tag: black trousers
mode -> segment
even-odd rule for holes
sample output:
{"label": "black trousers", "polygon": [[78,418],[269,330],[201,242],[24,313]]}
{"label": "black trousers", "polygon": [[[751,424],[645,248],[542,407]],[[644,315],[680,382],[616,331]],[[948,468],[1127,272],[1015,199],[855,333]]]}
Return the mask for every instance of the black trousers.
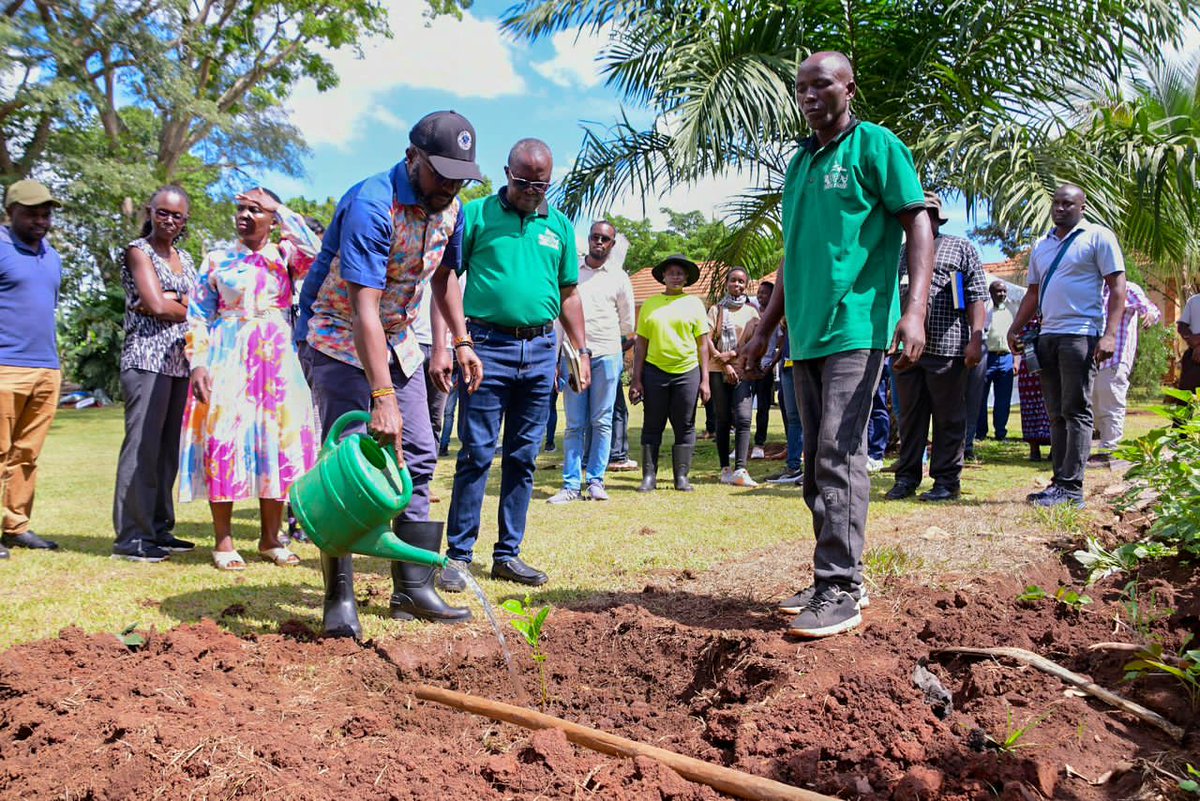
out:
{"label": "black trousers", "polygon": [[921,483],[923,455],[932,420],[933,428],[930,458],[930,475],[935,485],[957,490],[960,486],[968,411],[966,401],[968,373],[963,358],[924,354],[916,365],[907,370],[894,372],[897,393],[900,401],[900,455],[895,467],[896,482],[917,485]]}
{"label": "black trousers", "polygon": [[422,344],[420,347],[424,356],[423,370],[426,387],[427,404],[435,443],[440,443],[446,405],[448,398],[448,394],[440,390],[432,380],[430,372],[431,346]]}
{"label": "black trousers", "polygon": [[660,447],[666,423],[670,421],[674,434],[676,445],[695,445],[695,417],[701,372],[699,366],[681,374],[668,373],[646,362],[643,369],[644,415],[641,442],[643,446]]}
{"label": "black trousers", "polygon": [[734,432],[735,469],[745,468],[750,447],[754,383],[743,380],[733,384],[727,383],[723,372],[709,372],[709,383],[715,416],[715,441],[721,468],[729,467],[730,437],[731,426]]}
{"label": "black trousers", "polygon": [[1046,408],[1050,419],[1053,484],[1075,496],[1082,497],[1085,468],[1091,445],[1093,418],[1091,404],[1093,383],[1097,369],[1094,356],[1099,337],[1082,335],[1041,334],[1037,343],[1037,356],[1042,368],[1040,375]]}
{"label": "black trousers", "polygon": [[181,429],[188,391],[188,377],[174,377],[137,369],[121,370],[120,380],[125,401],[125,436],[119,455],[113,506],[115,546],[122,550],[137,550],[139,542],[149,545],[169,542],[175,525],[174,504],[174,486],[179,468]]}
{"label": "black trousers", "polygon": [[766,444],[768,433],[770,411],[774,396],[775,379],[772,373],[754,381],[753,395],[757,402],[757,407],[755,411],[755,418],[754,445],[761,447]]}

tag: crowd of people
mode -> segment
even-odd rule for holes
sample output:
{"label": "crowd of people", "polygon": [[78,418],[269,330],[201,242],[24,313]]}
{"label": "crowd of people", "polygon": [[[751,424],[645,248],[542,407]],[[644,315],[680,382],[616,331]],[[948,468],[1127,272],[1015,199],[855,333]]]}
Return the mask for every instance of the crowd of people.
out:
{"label": "crowd of people", "polygon": [[[672,427],[672,489],[691,492],[698,402],[709,408],[721,484],[755,488],[749,460],[763,456],[770,407],[777,387],[786,435],[786,462],[764,481],[799,487],[816,535],[813,581],[777,605],[796,635],[819,638],[854,628],[869,600],[861,571],[872,473],[881,469],[895,419],[900,445],[888,501],[915,495],[927,470],[933,485],[919,497],[934,504],[959,498],[964,462],[987,432],[1006,440],[1015,374],[1023,432],[1034,459],[1049,444],[1053,481],[1029,503],[1082,505],[1085,464],[1108,459],[1120,439],[1138,329],[1161,314],[1125,273],[1114,232],[1087,220],[1084,190],[1065,183],[1053,194],[1053,229],[1031,250],[1028,289],[1014,311],[1004,281],[988,282],[973,244],[940,231],[948,220],[938,195],[924,191],[907,147],[891,131],[853,117],[854,75],[845,55],[826,51],[805,59],[796,76],[796,100],[812,131],[788,166],[783,195],[784,258],[775,281],[756,286],[740,266],[727,270],[723,295],[709,308],[685,289],[700,280],[700,267],[683,253],[666,258],[650,271],[664,289],[636,308],[616,227],[605,219],[591,225],[586,254],[577,256],[572,223],[546,201],[555,162],[547,144],[528,137],[512,145],[499,192],[463,206],[458,196],[466,182],[480,180],[474,127],[455,111],[433,112],[414,125],[403,160],[349,188],[326,223],[304,218],[262,186],[237,195],[232,245],[207,254],[198,268],[179,244],[187,234],[190,198],[177,186],[163,186],[148,199],[142,233],[124,250],[125,341],[120,370],[126,417],[113,502],[114,558],[154,563],[196,546],[175,536],[174,500],[207,500],[214,525],[213,566],[224,571],[245,570],[230,529],[234,502],[259,503],[259,557],[282,568],[299,564],[285,533],[285,505],[291,485],[314,465],[321,440],[348,410],[369,413],[371,434],[398,447],[414,481],[412,500],[392,526],[402,542],[447,555],[443,570],[394,562],[391,617],[456,622],[472,616],[437,593],[464,591],[482,529],[482,503],[496,451],[500,453],[499,505],[489,570],[493,578],[539,587],[549,576],[521,558],[538,454],[554,436],[550,416],[560,392],[565,412],[561,488],[548,502],[607,501],[606,471],[632,469],[623,376],[629,358],[628,404],[643,404],[639,493],[655,493],[665,428]],[[8,225],[0,229],[0,455],[3,459],[3,546],[56,549],[30,529],[37,460],[56,407],[61,378],[54,331],[62,262],[46,239],[57,202],[43,185],[26,179],[7,187]],[[323,628],[328,636],[361,636],[351,557],[323,556]],[[454,426],[460,441],[446,523],[430,520],[430,482]],[[1177,327],[1186,344],[1180,387],[1200,385],[1200,301],[1190,298]]]}

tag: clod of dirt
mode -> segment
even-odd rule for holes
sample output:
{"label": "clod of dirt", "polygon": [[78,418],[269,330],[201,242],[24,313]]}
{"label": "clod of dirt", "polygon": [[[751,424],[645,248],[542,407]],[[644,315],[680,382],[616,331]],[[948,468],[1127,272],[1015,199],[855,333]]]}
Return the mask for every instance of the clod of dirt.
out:
{"label": "clod of dirt", "polygon": [[318,638],[318,633],[307,624],[302,621],[294,619],[288,619],[279,624],[279,631],[281,635],[303,642],[315,642]]}
{"label": "clod of dirt", "polygon": [[892,796],[897,801],[921,801],[936,797],[941,790],[945,779],[944,774],[939,770],[919,765],[913,767],[908,770],[897,785]]}
{"label": "clod of dirt", "polygon": [[940,680],[919,662],[915,667],[912,676],[914,684],[924,692],[926,701],[931,707],[935,715],[942,720],[948,719],[953,710],[953,702],[951,693],[944,687]]}

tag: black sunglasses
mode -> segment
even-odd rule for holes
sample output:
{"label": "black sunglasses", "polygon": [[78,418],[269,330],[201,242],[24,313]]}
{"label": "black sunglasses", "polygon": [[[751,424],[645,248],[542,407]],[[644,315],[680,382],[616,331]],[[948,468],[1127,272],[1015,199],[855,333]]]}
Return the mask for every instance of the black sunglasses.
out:
{"label": "black sunglasses", "polygon": [[615,238],[601,234],[591,234],[589,237],[590,240],[603,244],[611,241]]}
{"label": "black sunglasses", "polygon": [[547,192],[551,186],[551,182],[545,181],[533,181],[515,176],[511,172],[510,168],[506,166],[505,171],[506,175],[516,189],[522,191],[531,190],[541,193]]}

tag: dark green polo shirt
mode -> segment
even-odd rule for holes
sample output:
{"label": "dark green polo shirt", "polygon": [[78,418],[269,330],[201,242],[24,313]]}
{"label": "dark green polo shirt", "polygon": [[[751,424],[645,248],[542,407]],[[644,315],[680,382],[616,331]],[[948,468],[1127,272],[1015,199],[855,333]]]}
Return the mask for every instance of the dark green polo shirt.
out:
{"label": "dark green polo shirt", "polygon": [[560,287],[577,285],[579,271],[573,228],[567,217],[544,203],[531,215],[524,217],[504,199],[505,186],[498,194],[472,201],[465,208],[463,245],[460,272],[466,272],[464,311],[468,318],[508,327],[520,327],[547,324],[560,315]]}
{"label": "dark green polo shirt", "polygon": [[804,141],[789,165],[784,184],[783,209],[785,310],[793,360],[819,358],[848,350],[888,348],[899,318],[898,267],[903,231],[896,214],[924,206],[924,194],[909,150],[892,132],[874,124],[858,121],[823,148],[813,136]]}

